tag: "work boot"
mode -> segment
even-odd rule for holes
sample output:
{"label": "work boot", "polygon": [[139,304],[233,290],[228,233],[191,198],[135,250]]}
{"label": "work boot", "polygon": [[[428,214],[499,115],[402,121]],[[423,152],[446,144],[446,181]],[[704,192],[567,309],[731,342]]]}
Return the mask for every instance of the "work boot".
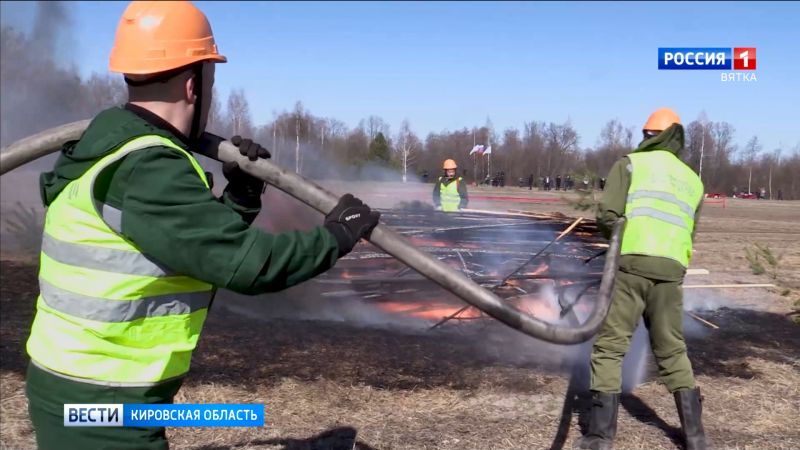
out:
{"label": "work boot", "polygon": [[673,393],[681,424],[685,436],[686,450],[707,450],[707,445],[704,430],[701,419],[702,409],[702,398],[700,394],[699,388],[688,390],[680,390]]}
{"label": "work boot", "polygon": [[613,440],[616,433],[619,401],[620,399],[620,394],[612,394],[593,391],[588,432],[577,442],[573,448],[577,449],[594,450],[611,450],[613,446]]}

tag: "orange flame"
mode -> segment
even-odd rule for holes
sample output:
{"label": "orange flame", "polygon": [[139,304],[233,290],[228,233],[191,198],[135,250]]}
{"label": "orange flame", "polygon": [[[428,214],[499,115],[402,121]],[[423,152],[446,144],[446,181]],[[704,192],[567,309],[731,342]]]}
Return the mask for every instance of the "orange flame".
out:
{"label": "orange flame", "polygon": [[[437,321],[454,314],[463,307],[438,301],[417,301],[413,302],[391,301],[377,303],[378,307],[385,312],[413,317],[425,320],[435,320]],[[460,318],[477,318],[482,315],[477,309],[470,307],[457,316]]]}
{"label": "orange flame", "polygon": [[[385,313],[396,314],[431,321],[438,321],[457,313],[463,306],[433,300],[431,301],[415,301],[411,302],[397,301],[390,301],[375,303]],[[509,304],[522,312],[543,320],[554,321],[559,320],[559,312],[547,300],[535,295],[528,295],[509,299]],[[474,319],[486,316],[479,310],[473,307],[469,307],[453,319]]]}

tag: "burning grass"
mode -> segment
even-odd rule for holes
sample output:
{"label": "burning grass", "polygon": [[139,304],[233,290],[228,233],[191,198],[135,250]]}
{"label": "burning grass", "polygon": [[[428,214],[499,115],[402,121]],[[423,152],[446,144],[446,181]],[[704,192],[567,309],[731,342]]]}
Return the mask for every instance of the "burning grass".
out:
{"label": "burning grass", "polygon": [[[571,378],[575,361],[585,361],[580,349],[539,344],[486,320],[465,320],[428,332],[427,325],[464,305],[432,289],[426,280],[367,245],[343,261],[328,276],[277,296],[247,300],[218,298],[211,313],[190,376],[177,402],[265,403],[268,425],[262,429],[168,429],[173,448],[201,450],[236,449],[465,449],[568,448],[586,425],[588,406],[580,376]],[[720,326],[720,330],[705,330],[689,318],[687,324],[690,355],[705,397],[705,426],[714,448],[798,449],[800,440],[796,425],[800,391],[800,332],[780,311],[725,308],[695,312]],[[0,285],[0,449],[33,449],[32,431],[27,417],[23,378],[26,361],[24,349],[37,289],[35,266],[3,260]],[[432,252],[483,284],[493,285],[563,228],[560,222],[551,222],[545,234],[518,232],[510,219],[499,218],[491,228],[462,228],[482,223],[467,219],[456,227],[433,223],[416,236],[428,243],[458,237],[460,255],[446,245],[430,246]],[[573,240],[555,248],[558,253],[527,267],[508,283],[529,292],[507,292],[510,300],[547,306],[532,312],[544,318],[557,307],[551,302],[562,288],[575,294],[596,275],[602,261],[594,260],[582,273],[573,270],[600,249],[589,228],[577,230]],[[678,449],[678,420],[671,397],[656,379],[652,363],[647,368],[645,381],[622,399],[617,449]],[[711,249],[703,228],[714,221],[701,221],[701,255],[705,263],[725,253]],[[350,305],[352,316],[323,320],[313,314],[324,304],[332,312]],[[267,313],[282,308],[301,312],[314,320],[301,320]],[[375,310],[382,312],[381,323],[362,321]],[[422,329],[406,327],[406,319],[426,324]],[[409,223],[405,231],[419,231],[425,224]],[[787,252],[788,266],[797,262],[794,250]],[[766,298],[749,301],[773,307]],[[511,229],[518,240],[507,244]]]}
{"label": "burning grass", "polygon": [[[433,333],[411,333],[382,328],[362,328],[340,323],[280,320],[261,321],[231,313],[221,303],[211,314],[191,374],[177,400],[183,402],[266,403],[268,423],[264,429],[169,429],[172,446],[177,449],[338,449],[419,449],[552,448],[568,447],[586,424],[587,397],[575,396],[564,422],[562,413],[569,374],[564,357],[556,351],[535,351],[536,345],[530,341],[528,358],[521,357],[525,347],[513,346],[516,334],[492,327],[482,327],[480,333],[465,333],[455,328]],[[705,397],[705,425],[715,448],[800,449],[800,436],[796,428],[796,413],[800,398],[800,340],[796,326],[777,314],[723,308],[706,317],[720,325],[722,329],[690,339],[690,350]],[[24,348],[35,296],[36,267],[25,264],[2,262],[1,305],[2,364],[0,376],[2,449],[33,449],[33,442],[23,390]],[[622,400],[617,449],[675,449],[679,424],[671,398],[654,378],[651,369],[648,381]]]}

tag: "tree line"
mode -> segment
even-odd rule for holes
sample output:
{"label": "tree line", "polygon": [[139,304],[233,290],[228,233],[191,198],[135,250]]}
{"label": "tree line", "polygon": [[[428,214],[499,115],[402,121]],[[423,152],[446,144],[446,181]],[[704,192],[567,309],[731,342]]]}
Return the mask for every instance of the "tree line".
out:
{"label": "tree line", "polygon": [[[381,117],[371,114],[353,126],[335,118],[316,116],[298,101],[293,108],[274,113],[270,121],[258,124],[253,119],[244,89],[234,89],[224,98],[214,91],[207,129],[226,138],[235,135],[251,136],[272,151],[274,162],[308,177],[397,181],[419,181],[428,173],[430,182],[440,174],[443,160],[453,158],[468,181],[475,182],[502,172],[508,185],[515,185],[518,179],[551,177],[571,175],[575,179],[604,177],[617,159],[635,148],[641,139],[640,130],[611,119],[603,127],[595,145],[583,145],[579,134],[570,122],[559,123],[540,120],[525,121],[522,128],[510,127],[498,132],[488,118],[484,125],[430,133],[423,137],[414,132],[410,120],[404,120],[396,131]],[[1,28],[0,79],[2,90],[0,143],[4,146],[16,140],[53,126],[90,117],[106,107],[124,104],[126,89],[120,75],[92,75],[83,80],[75,67],[64,67],[55,61],[53,24],[37,19],[31,39],[9,27]],[[765,149],[757,136],[749,137],[741,146],[732,123],[711,121],[703,115],[686,125],[686,148],[681,157],[700,174],[708,192],[756,192],[763,187],[771,198],[777,198],[779,189],[784,199],[800,199],[800,145],[787,149]],[[469,151],[476,143],[492,147],[491,156],[470,156]],[[57,8],[44,1],[42,8]]]}
{"label": "tree line", "polygon": [[[227,98],[227,109],[222,109],[219,100],[215,101],[208,129],[221,135],[249,134],[272,150],[276,162],[288,168],[295,168],[305,175],[318,178],[345,177],[369,178],[370,170],[358,170],[365,167],[383,167],[392,171],[394,181],[419,179],[426,172],[431,180],[440,174],[443,161],[451,157],[458,163],[460,173],[471,183],[503,171],[507,183],[515,185],[518,179],[551,177],[571,175],[573,179],[605,177],[614,162],[637,147],[641,140],[641,133],[636,127],[624,125],[617,119],[606,121],[595,146],[581,146],[579,134],[569,122],[561,123],[538,121],[525,122],[522,129],[510,127],[498,133],[488,118],[484,126],[430,133],[423,138],[414,132],[408,120],[404,120],[397,131],[393,133],[388,123],[378,116],[369,116],[351,128],[338,119],[315,116],[298,102],[293,109],[275,113],[272,120],[262,125],[254,125],[250,117],[246,93],[242,90],[233,90]],[[700,175],[708,193],[757,192],[763,188],[769,198],[778,198],[779,189],[784,199],[800,199],[800,143],[791,149],[774,149],[766,152],[757,136],[751,136],[742,147],[735,140],[735,127],[726,121],[715,122],[702,115],[685,125],[685,149],[680,157]],[[493,147],[490,155],[468,155],[475,144]]]}

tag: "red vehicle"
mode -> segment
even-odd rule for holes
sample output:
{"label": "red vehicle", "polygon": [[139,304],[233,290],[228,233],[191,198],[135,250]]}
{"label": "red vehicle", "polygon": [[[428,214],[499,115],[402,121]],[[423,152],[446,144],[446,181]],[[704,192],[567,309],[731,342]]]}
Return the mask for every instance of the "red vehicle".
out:
{"label": "red vehicle", "polygon": [[758,199],[758,198],[757,194],[753,193],[747,193],[741,192],[743,193],[740,193],[735,196],[736,198],[747,199]]}
{"label": "red vehicle", "polygon": [[723,193],[707,193],[706,196],[706,198],[715,199],[719,199],[728,197]]}

